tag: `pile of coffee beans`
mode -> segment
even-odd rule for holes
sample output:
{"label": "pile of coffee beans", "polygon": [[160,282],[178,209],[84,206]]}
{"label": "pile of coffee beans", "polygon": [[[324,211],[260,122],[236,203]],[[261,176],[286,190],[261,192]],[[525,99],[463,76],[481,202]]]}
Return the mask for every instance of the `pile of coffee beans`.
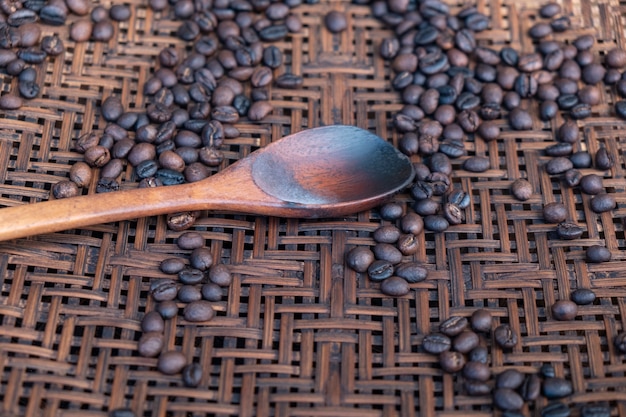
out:
{"label": "pile of coffee beans", "polygon": [[[517,344],[519,339],[508,324],[497,325],[488,309],[476,309],[470,317],[453,316],[440,323],[438,331],[424,336],[421,346],[425,352],[439,356],[439,365],[444,372],[457,375],[462,381],[465,394],[471,396],[492,396],[494,406],[512,416],[517,416],[527,403],[535,401],[542,396],[551,402],[541,410],[542,417],[570,415],[571,409],[565,402],[557,401],[573,394],[573,386],[570,380],[557,376],[554,367],[549,364],[545,364],[535,372],[525,373],[513,367],[494,373],[489,360],[495,348],[509,350]],[[610,408],[604,404],[583,404],[580,410],[582,416],[610,416]],[[626,347],[626,336],[621,336],[619,343]]]}
{"label": "pile of coffee beans", "polygon": [[[84,16],[90,14],[90,18],[75,20],[70,27],[70,38],[76,42],[93,41],[109,41],[114,33],[113,21],[124,21],[130,18],[130,9],[125,5],[114,5],[108,9],[100,5],[92,9],[90,0],[64,0],[44,1],[13,0],[0,2],[0,68],[9,75],[18,77],[18,94],[9,92],[0,97],[0,110],[15,110],[20,108],[26,99],[32,99],[38,96],[41,88],[37,81],[37,73],[32,66],[43,63],[47,57],[62,55],[65,51],[64,43],[57,34],[43,36],[43,25],[60,26],[65,25],[69,15]],[[64,184],[65,192],[71,194],[73,190],[68,190]]]}
{"label": "pile of coffee beans", "polygon": [[[282,40],[291,33],[298,32],[302,26],[299,17],[290,10],[299,3],[240,2],[234,7],[227,1],[198,1],[182,0],[173,2],[150,2],[152,8],[164,13],[168,10],[172,17],[182,21],[176,33],[178,37],[192,45],[189,51],[182,52],[172,47],[166,47],[159,53],[157,69],[141,88],[149,100],[144,111],[126,111],[120,97],[110,96],[102,101],[101,114],[107,124],[103,132],[86,132],[76,142],[75,150],[84,153],[84,162],[94,168],[100,168],[95,192],[108,192],[120,189],[119,177],[130,163],[140,188],[200,181],[219,169],[225,159],[222,147],[226,139],[240,137],[240,132],[234,125],[242,118],[255,122],[263,120],[273,109],[269,95],[269,86],[274,85],[281,88],[299,88],[303,82],[302,77],[288,72],[278,73],[285,60],[280,49],[269,43]],[[71,197],[81,193],[80,187],[90,183],[79,178],[77,183],[71,174],[69,179],[53,186],[52,193],[55,198]],[[109,14],[119,17],[125,12],[114,7]],[[81,173],[86,166],[80,164]]]}
{"label": "pile of coffee beans", "polygon": [[156,303],[154,311],[147,312],[142,319],[141,326],[142,334],[138,342],[137,350],[140,355],[146,357],[158,357],[157,369],[167,375],[182,372],[183,383],[188,386],[198,386],[202,377],[203,368],[198,363],[190,363],[184,355],[177,351],[162,351],[166,344],[164,337],[165,321],[179,316],[179,311],[182,306],[182,316],[187,322],[198,323],[208,322],[215,317],[214,303],[220,301],[223,296],[223,289],[229,287],[232,281],[232,275],[227,265],[218,263],[214,258],[201,233],[194,231],[187,231],[180,234],[177,240],[178,249],[190,252],[188,257],[175,257],[164,259],[160,265],[161,272],[168,275],[176,276],[176,279],[157,279],[152,281],[150,287],[151,297]]}

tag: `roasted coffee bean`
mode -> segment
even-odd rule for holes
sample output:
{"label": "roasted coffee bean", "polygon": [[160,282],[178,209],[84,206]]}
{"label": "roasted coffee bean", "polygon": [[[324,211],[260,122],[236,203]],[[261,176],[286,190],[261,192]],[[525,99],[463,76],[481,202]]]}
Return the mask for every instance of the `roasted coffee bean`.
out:
{"label": "roasted coffee bean", "polygon": [[109,11],[109,15],[112,20],[117,21],[126,21],[130,19],[131,14],[131,10],[127,5],[119,4],[115,4],[110,7]]}
{"label": "roasted coffee bean", "polygon": [[197,286],[191,285],[183,285],[178,289],[177,298],[179,301],[184,303],[188,303],[202,299],[202,295],[200,290]]}
{"label": "roasted coffee bean", "polygon": [[591,116],[592,112],[591,108],[589,104],[581,103],[578,104],[571,108],[570,113],[570,117],[571,117],[576,120],[579,120],[587,118]]}
{"label": "roasted coffee bean", "polygon": [[104,119],[110,122],[116,121],[124,112],[124,107],[122,103],[120,98],[115,96],[108,96],[103,102],[101,108],[101,112]]}
{"label": "roasted coffee bean", "polygon": [[451,339],[447,336],[443,334],[437,333],[433,333],[425,335],[422,342],[422,346],[425,351],[432,354],[440,354],[447,351],[451,350]]}
{"label": "roasted coffee bean", "polygon": [[480,125],[477,130],[478,135],[486,141],[489,142],[498,139],[500,134],[500,130],[499,126],[495,122],[487,121],[483,121]]}
{"label": "roasted coffee bean", "polygon": [[571,143],[561,142],[550,146],[545,149],[545,154],[549,156],[556,157],[562,157],[567,156],[571,154],[573,150],[573,146]]}
{"label": "roasted coffee bean", "polygon": [[354,270],[361,273],[366,272],[371,264],[375,261],[375,256],[373,252],[367,247],[361,246],[357,246],[348,251],[346,255],[346,262],[349,267]]}
{"label": "roasted coffee bean", "polygon": [[202,285],[201,290],[202,298],[208,301],[215,302],[220,301],[222,297],[222,290],[220,286],[214,283],[210,282]]}
{"label": "roasted coffee bean", "polygon": [[515,369],[507,369],[500,373],[496,377],[496,388],[506,388],[516,390],[521,386],[525,379],[525,375],[521,372]]}
{"label": "roasted coffee bean", "polygon": [[79,187],[83,187],[87,186],[91,182],[92,176],[92,170],[90,166],[86,163],[82,161],[77,161],[79,162],[74,163],[70,169],[69,175],[69,179]]}
{"label": "roasted coffee bean", "polygon": [[115,178],[105,177],[100,178],[96,184],[96,192],[101,193],[114,192],[119,190],[120,186],[119,182]]}
{"label": "roasted coffee bean", "polygon": [[465,160],[463,164],[463,169],[472,172],[476,172],[478,173],[487,171],[490,167],[490,162],[488,157],[476,156],[472,156]]}
{"label": "roasted coffee bean", "polygon": [[468,133],[472,133],[477,130],[481,123],[480,119],[477,113],[473,110],[462,110],[457,116],[457,121],[459,125],[464,131]]}
{"label": "roasted coffee bean", "polygon": [[613,194],[601,193],[591,199],[590,204],[590,208],[596,213],[601,213],[605,212],[610,211],[616,208],[617,203]]}
{"label": "roasted coffee bean", "polygon": [[542,387],[542,392],[544,396],[548,399],[559,399],[571,395],[573,391],[572,383],[564,378],[556,377],[549,377],[544,379]]}
{"label": "roasted coffee bean", "polygon": [[55,199],[60,199],[74,197],[79,195],[80,193],[79,189],[76,183],[68,180],[65,180],[58,182],[51,187],[51,192]]}
{"label": "roasted coffee bean", "polygon": [[164,336],[162,332],[148,332],[142,334],[138,342],[137,349],[140,356],[145,357],[155,357],[160,354],[165,344]]}
{"label": "roasted coffee bean", "polygon": [[449,223],[443,216],[439,215],[429,215],[424,218],[424,225],[426,229],[435,232],[442,232],[449,228]]}
{"label": "roasted coffee bean", "polygon": [[575,168],[587,168],[591,166],[592,159],[590,153],[585,151],[580,151],[574,153],[569,157],[573,164]]}
{"label": "roasted coffee bean", "polygon": [[464,377],[470,380],[485,382],[491,378],[491,371],[488,365],[480,362],[475,362],[469,361],[465,363],[462,373]]}
{"label": "roasted coffee bean", "polygon": [[515,130],[528,130],[532,129],[533,123],[532,117],[529,112],[520,108],[514,108],[509,114],[509,123],[511,127]]}
{"label": "roasted coffee bean", "polygon": [[[464,353],[468,353],[480,344],[480,340],[477,334],[469,330],[465,330],[460,333],[453,338],[452,343],[452,349],[459,352]],[[471,379],[477,379],[476,377]]]}
{"label": "roasted coffee bean", "polygon": [[518,336],[512,329],[509,324],[501,324],[494,329],[494,339],[499,346],[503,348],[508,349],[514,347],[518,342]]}
{"label": "roasted coffee bean", "polygon": [[453,316],[440,323],[439,327],[439,331],[444,334],[451,337],[455,336],[466,330],[468,326],[469,322],[466,317],[458,316]]}
{"label": "roasted coffee bean", "polygon": [[468,53],[468,54],[474,51],[476,47],[476,41],[474,36],[471,30],[466,29],[462,29],[455,33],[454,39],[456,47],[463,52]]}
{"label": "roasted coffee bean", "polygon": [[397,242],[401,234],[401,230],[394,225],[387,225],[379,227],[375,230],[372,236],[375,241],[379,243],[393,243]]}
{"label": "roasted coffee bean", "polygon": [[84,159],[86,163],[93,167],[101,167],[110,161],[111,158],[109,149],[99,145],[88,148],[84,153]]}
{"label": "roasted coffee bean", "polygon": [[69,32],[70,39],[76,42],[84,42],[90,39],[92,35],[93,27],[93,22],[90,20],[77,20],[71,24]]}
{"label": "roasted coffee bean", "polygon": [[424,223],[422,217],[415,213],[408,213],[400,218],[400,229],[405,233],[412,233],[415,235],[421,234],[424,229]]}
{"label": "roasted coffee bean", "polygon": [[[197,247],[190,253],[190,264],[192,268],[202,271],[206,271],[213,263],[213,257],[209,248],[203,247]],[[192,232],[188,232],[187,234],[194,233]]]}
{"label": "roasted coffee bean", "polygon": [[539,114],[540,118],[544,121],[548,121],[554,118],[557,114],[559,109],[557,103],[551,100],[547,100],[540,103]]}
{"label": "roasted coffee bean", "polygon": [[626,119],[626,100],[621,100],[616,102],[614,106],[617,116],[621,117],[622,119]]}
{"label": "roasted coffee bean", "polygon": [[571,300],[578,305],[587,305],[591,304],[595,301],[596,297],[595,292],[589,289],[584,288],[580,288],[573,291],[570,296]]}
{"label": "roasted coffee bean", "polygon": [[177,241],[177,245],[180,249],[187,250],[192,250],[203,247],[205,243],[204,237],[198,232],[184,232],[178,237]]}
{"label": "roasted coffee bean", "polygon": [[124,169],[124,162],[120,159],[112,159],[100,169],[100,176],[103,178],[109,178],[116,179],[120,176]]}
{"label": "roasted coffee bean", "polygon": [[478,396],[487,395],[491,393],[492,389],[491,385],[487,383],[475,380],[464,380],[464,386],[466,393],[470,396]]}
{"label": "roasted coffee bean", "polygon": [[140,163],[136,166],[134,171],[136,176],[141,179],[148,178],[155,176],[159,168],[159,166],[156,161],[152,160],[145,160]]}
{"label": "roasted coffee bean", "polygon": [[610,417],[611,413],[611,409],[608,405],[602,404],[585,404],[580,408],[581,414],[580,412],[580,417]]}
{"label": "roasted coffee bean", "polygon": [[410,288],[408,282],[402,278],[396,276],[392,276],[382,281],[380,289],[383,294],[395,297],[400,297],[405,295],[410,292]]}
{"label": "roasted coffee bean", "polygon": [[517,179],[512,183],[511,188],[511,192],[515,198],[521,201],[525,201],[531,198],[533,192],[532,185],[527,180],[523,179]]}
{"label": "roasted coffee bean", "polygon": [[214,264],[209,267],[208,273],[208,277],[211,282],[221,287],[228,287],[232,282],[232,275],[227,265],[223,264]]}
{"label": "roasted coffee bean", "polygon": [[390,277],[394,274],[394,267],[392,263],[388,261],[384,260],[376,260],[371,263],[367,270],[368,276],[373,281],[381,281]]}
{"label": "roasted coffee bean", "polygon": [[566,95],[562,95],[557,98],[556,102],[560,110],[569,110],[576,106],[579,102],[578,97],[576,94],[564,94]]}
{"label": "roasted coffee bean", "polygon": [[479,345],[470,351],[468,355],[468,360],[471,361],[478,362],[486,364],[488,363],[489,355],[489,351],[487,347],[483,345]]}
{"label": "roasted coffee bean", "polygon": [[378,211],[383,219],[391,221],[399,219],[403,215],[404,211],[404,206],[394,201],[383,204]]}
{"label": "roasted coffee bean", "polygon": [[142,319],[141,324],[141,328],[142,332],[157,332],[162,333],[165,327],[165,323],[161,315],[156,311],[151,311],[146,313]]}
{"label": "roasted coffee bean", "polygon": [[521,102],[521,98],[517,92],[513,91],[509,91],[504,95],[503,102],[503,107],[508,110],[511,111],[519,107]]}
{"label": "roasted coffee bean", "polygon": [[168,274],[177,274],[184,269],[186,265],[185,261],[181,258],[167,258],[160,263],[160,269],[163,273]]}
{"label": "roasted coffee bean", "polygon": [[269,101],[255,101],[250,107],[247,114],[248,118],[252,121],[259,121],[263,119],[272,112],[273,108]]}
{"label": "roasted coffee bean", "polygon": [[17,110],[23,105],[23,101],[21,97],[9,93],[4,95],[0,97],[0,109],[5,110]]}
{"label": "roasted coffee bean", "polygon": [[488,332],[491,330],[492,324],[493,319],[491,314],[488,310],[484,309],[478,309],[471,314],[470,321],[471,328],[478,332]]}
{"label": "roasted coffee bean", "polygon": [[176,284],[173,280],[165,279],[151,283],[151,294],[154,300],[158,302],[173,300],[176,296],[177,292],[177,288]]}
{"label": "roasted coffee bean", "polygon": [[215,316],[215,312],[213,308],[211,303],[205,300],[197,300],[199,301],[194,301],[186,305],[183,310],[183,316],[185,320],[192,322],[203,322],[211,320]]}
{"label": "roasted coffee bean", "polygon": [[456,190],[452,192],[447,196],[447,202],[453,204],[457,206],[461,209],[465,209],[469,207],[471,203],[471,195],[462,190]]}
{"label": "roasted coffee bean", "polygon": [[402,234],[399,238],[397,244],[396,244],[401,253],[406,256],[414,254],[418,251],[419,247],[419,242],[415,235],[411,233],[407,234]]}
{"label": "roasted coffee bean", "polygon": [[615,159],[613,155],[608,151],[606,147],[602,147],[595,153],[595,167],[600,170],[608,170],[613,167],[615,163]]}
{"label": "roasted coffee bean", "polygon": [[440,353],[439,358],[439,363],[442,369],[446,372],[451,373],[455,373],[461,371],[466,363],[465,357],[462,353],[449,350],[447,350]]}
{"label": "roasted coffee bean", "polygon": [[64,2],[60,2],[50,2],[44,6],[39,10],[39,18],[43,23],[55,26],[59,26],[63,25],[66,21],[68,13],[68,9]]}
{"label": "roasted coffee bean", "polygon": [[564,179],[566,184],[571,187],[575,187],[579,184],[583,176],[582,172],[576,169],[568,169],[563,176],[563,180]]}
{"label": "roasted coffee bean", "polygon": [[551,175],[555,175],[562,174],[569,170],[573,168],[573,164],[570,159],[564,156],[559,156],[561,157],[556,157],[548,161],[545,166],[545,170],[547,174]]}
{"label": "roasted coffee bean", "polygon": [[572,320],[576,317],[577,313],[577,305],[573,301],[567,300],[557,300],[551,307],[552,316],[557,320],[562,321],[567,321]]}
{"label": "roasted coffee bean", "polygon": [[390,262],[395,265],[401,262],[403,256],[399,249],[397,249],[394,245],[386,243],[377,243],[373,248],[373,252],[375,255],[376,259],[385,260]]}
{"label": "roasted coffee bean", "polygon": [[598,245],[592,245],[586,249],[586,259],[588,262],[595,263],[607,262],[611,260],[612,255],[610,250],[604,246]]}
{"label": "roasted coffee bean", "polygon": [[563,403],[559,402],[549,404],[541,410],[541,417],[570,417],[571,411],[567,405]]}
{"label": "roasted coffee bean", "polygon": [[601,193],[604,189],[602,177],[596,174],[587,174],[582,177],[579,185],[582,191],[587,194],[591,195],[595,195]]}
{"label": "roasted coffee bean", "polygon": [[395,275],[406,280],[409,283],[415,283],[423,281],[427,278],[428,272],[426,268],[419,264],[414,262],[405,262],[397,266],[395,271]]}
{"label": "roasted coffee bean", "polygon": [[566,220],[568,214],[567,209],[563,203],[555,202],[544,205],[543,210],[543,214],[544,220],[548,223],[560,223]]}
{"label": "roasted coffee bean", "polygon": [[347,29],[348,22],[345,13],[338,11],[333,10],[325,15],[324,20],[325,27],[332,33],[339,33]]}
{"label": "roasted coffee bean", "polygon": [[445,218],[449,223],[454,225],[461,224],[465,219],[465,215],[461,208],[457,205],[453,203],[444,203],[443,210],[443,214]]}
{"label": "roasted coffee bean", "polygon": [[431,198],[426,198],[416,201],[413,205],[413,210],[418,214],[422,216],[427,216],[435,214],[440,211],[441,206],[439,202]]}
{"label": "roasted coffee bean", "polygon": [[187,362],[187,358],[183,353],[176,351],[167,351],[160,354],[157,363],[157,369],[164,374],[171,375],[179,373],[186,366]]}
{"label": "roasted coffee bean", "polygon": [[557,234],[560,239],[568,240],[572,240],[577,239],[581,237],[584,231],[584,229],[573,222],[560,222],[557,227]]}

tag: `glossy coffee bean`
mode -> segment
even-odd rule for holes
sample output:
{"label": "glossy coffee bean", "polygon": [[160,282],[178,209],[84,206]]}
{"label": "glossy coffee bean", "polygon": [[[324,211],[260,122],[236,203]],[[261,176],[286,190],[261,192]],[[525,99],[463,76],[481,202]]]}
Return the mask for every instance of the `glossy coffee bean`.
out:
{"label": "glossy coffee bean", "polygon": [[417,263],[413,262],[404,262],[396,267],[395,271],[395,275],[406,280],[407,282],[411,283],[415,283],[423,281],[427,278],[428,274],[428,270],[421,265]]}
{"label": "glossy coffee bean", "polygon": [[157,311],[161,316],[164,320],[175,318],[178,314],[178,306],[175,300],[171,300],[159,302],[156,306],[155,311]]}
{"label": "glossy coffee bean", "polygon": [[559,300],[554,303],[551,307],[552,316],[557,320],[562,321],[566,321],[573,320],[576,316],[578,311],[578,307],[573,301],[567,300]]}
{"label": "glossy coffee bean", "polygon": [[190,267],[187,267],[178,273],[178,278],[181,283],[190,285],[197,284],[203,281],[205,277],[204,272]]}
{"label": "glossy coffee bean", "polygon": [[480,340],[477,334],[469,330],[465,330],[459,334],[454,337],[452,341],[452,346],[453,350],[463,353],[468,353],[480,344]]}
{"label": "glossy coffee bean", "polygon": [[490,167],[490,161],[488,157],[478,156],[472,156],[464,161],[463,168],[468,171],[478,173],[487,171]]}
{"label": "glossy coffee bean", "polygon": [[179,373],[186,366],[187,362],[187,358],[183,353],[176,351],[167,351],[160,354],[157,363],[157,369],[164,374],[171,375]]}
{"label": "glossy coffee bean", "polygon": [[215,313],[211,303],[205,300],[200,300],[198,301],[194,301],[186,305],[183,311],[183,316],[187,321],[194,322],[202,322],[211,320],[214,317]]}
{"label": "glossy coffee bean", "polygon": [[446,351],[450,351],[452,342],[449,337],[443,334],[439,333],[432,333],[423,337],[422,346],[425,351],[432,354],[439,354]]}
{"label": "glossy coffee bean", "polygon": [[455,373],[461,371],[466,363],[465,357],[462,353],[448,350],[440,353],[439,358],[439,363],[442,369],[446,372],[451,373]]}
{"label": "glossy coffee bean", "polygon": [[145,357],[155,357],[160,354],[165,344],[164,336],[162,332],[148,332],[142,334],[138,342],[137,349],[140,356]]}
{"label": "glossy coffee bean", "polygon": [[384,260],[376,260],[371,263],[367,270],[368,276],[372,281],[382,281],[394,275],[394,266],[391,262]]}
{"label": "glossy coffee bean", "polygon": [[511,192],[515,198],[521,201],[525,201],[529,199],[532,195],[533,191],[532,186],[527,180],[523,179],[516,179],[511,185]]}
{"label": "glossy coffee bean", "polygon": [[521,372],[516,369],[506,369],[497,375],[496,380],[496,388],[507,388],[511,389],[516,390],[521,386],[525,379],[525,375]]}
{"label": "glossy coffee bean", "polygon": [[177,292],[177,285],[173,280],[167,279],[151,282],[151,294],[154,300],[158,302],[166,301],[175,299]]}
{"label": "glossy coffee bean", "polygon": [[196,363],[192,363],[182,368],[182,380],[184,385],[188,387],[195,387],[199,386],[203,376],[203,368],[200,364]]}
{"label": "glossy coffee bean", "polygon": [[575,187],[579,185],[583,175],[578,169],[569,169],[564,173],[563,178],[564,182],[570,187]]}
{"label": "glossy coffee bean", "polygon": [[381,286],[381,292],[386,295],[397,297],[404,296],[410,292],[410,288],[408,282],[404,279],[396,276],[392,276],[382,281]]}
{"label": "glossy coffee bean", "polygon": [[422,217],[415,213],[411,212],[401,217],[400,222],[400,229],[405,233],[411,233],[415,235],[418,235],[422,233],[424,229],[424,223]]}
{"label": "glossy coffee bean", "polygon": [[541,417],[569,417],[571,413],[569,406],[561,402],[555,402],[547,405],[541,411]]}
{"label": "glossy coffee bean", "polygon": [[493,393],[493,402],[496,407],[502,410],[520,410],[524,405],[524,401],[522,397],[514,390],[509,388],[496,388]]}
{"label": "glossy coffee bean", "polygon": [[543,214],[544,220],[548,223],[560,223],[566,220],[568,214],[567,209],[563,203],[555,202],[546,204],[543,208]]}
{"label": "glossy coffee bean", "polygon": [[512,329],[509,324],[501,324],[494,329],[494,339],[499,346],[503,348],[508,349],[514,347],[518,342],[518,336]]}
{"label": "glossy coffee bean", "polygon": [[210,267],[208,271],[208,275],[209,281],[221,287],[226,287],[231,284],[233,279],[232,275],[228,266],[224,264],[215,264]]}
{"label": "glossy coffee bean", "polygon": [[573,291],[570,296],[571,300],[578,305],[587,305],[591,304],[595,301],[596,297],[595,292],[589,289],[584,288],[580,288]]}
{"label": "glossy coffee bean", "polygon": [[557,227],[557,234],[560,239],[568,240],[572,240],[580,238],[584,232],[584,228],[580,226],[574,222],[565,221],[558,224]]}
{"label": "glossy coffee bean", "polygon": [[610,417],[611,413],[611,407],[605,404],[591,404],[585,404],[581,407],[580,412],[580,417]]}
{"label": "glossy coffee bean", "polygon": [[453,316],[440,323],[439,327],[439,331],[444,334],[450,337],[454,337],[464,331],[468,328],[469,322],[466,317],[458,316]]}
{"label": "glossy coffee bean", "polygon": [[576,143],[579,139],[579,128],[576,122],[572,120],[568,120],[559,127],[557,131],[557,140],[568,143]]}
{"label": "glossy coffee bean", "polygon": [[604,193],[600,193],[592,198],[590,202],[590,208],[596,213],[600,213],[607,212],[613,210],[617,207],[617,203],[615,198],[613,194]]}
{"label": "glossy coffee bean", "polygon": [[470,380],[474,380],[484,382],[488,381],[491,377],[491,370],[489,365],[479,362],[475,362],[469,361],[465,363],[462,373],[464,377]]}
{"label": "glossy coffee bean", "polygon": [[177,240],[177,245],[180,249],[187,250],[191,250],[203,247],[205,243],[204,237],[199,233],[190,231],[191,232],[185,232],[180,235]]}
{"label": "glossy coffee bean", "polygon": [[521,386],[518,391],[522,397],[525,401],[532,401],[536,400],[539,396],[541,392],[541,378],[536,374],[530,374],[525,377],[523,382]]}
{"label": "glossy coffee bean", "polygon": [[175,231],[182,231],[188,229],[193,226],[198,216],[198,212],[190,211],[184,211],[182,212],[172,213],[168,214],[167,219],[167,223],[168,229]]}
{"label": "glossy coffee bean", "polygon": [[84,187],[88,185],[91,181],[92,177],[92,170],[86,162],[79,161],[74,163],[70,169],[69,176],[70,181],[74,182],[78,187]]}
{"label": "glossy coffee bean", "polygon": [[345,13],[337,11],[331,11],[325,15],[324,20],[325,27],[332,33],[339,33],[347,29],[348,22]]}
{"label": "glossy coffee bean", "polygon": [[372,236],[374,240],[378,243],[396,243],[401,234],[402,234],[400,229],[394,225],[385,225],[380,227],[375,230]]}
{"label": "glossy coffee bean", "polygon": [[559,156],[561,157],[556,157],[548,161],[545,166],[545,171],[550,175],[555,175],[562,174],[569,170],[573,168],[573,164],[570,159],[564,156]]}
{"label": "glossy coffee bean", "polygon": [[424,219],[424,228],[433,232],[442,232],[448,229],[449,223],[446,218],[440,215],[427,215]]}
{"label": "glossy coffee bean", "polygon": [[348,251],[346,255],[346,262],[349,267],[354,270],[361,273],[366,272],[371,264],[375,261],[375,256],[373,252],[367,247],[361,246],[357,246]]}
{"label": "glossy coffee bean", "polygon": [[596,152],[595,157],[595,167],[600,170],[608,170],[612,168],[615,164],[615,159],[613,155],[608,151],[606,147],[602,147]]}
{"label": "glossy coffee bean", "polygon": [[177,298],[181,303],[188,303],[202,299],[201,289],[194,285],[183,285],[178,289]]}
{"label": "glossy coffee bean", "polygon": [[142,332],[158,332],[162,333],[164,330],[165,324],[163,319],[161,315],[156,311],[151,311],[146,313],[142,319],[141,324],[141,328]]}
{"label": "glossy coffee bean", "polygon": [[373,248],[373,252],[376,258],[382,260],[386,260],[390,262],[395,265],[402,261],[403,256],[399,249],[395,246],[391,244],[385,243],[377,243]]}
{"label": "glossy coffee bean", "polygon": [[611,261],[612,255],[610,250],[604,246],[600,245],[591,245],[586,250],[586,260],[591,263],[597,263],[606,262]]}
{"label": "glossy coffee bean", "polygon": [[544,379],[542,387],[542,392],[544,396],[548,399],[559,399],[571,395],[573,391],[573,387],[571,382],[563,378],[557,377],[550,377]]}
{"label": "glossy coffee bean", "polygon": [[[213,265],[213,257],[210,249],[205,247],[198,247],[193,249],[190,255],[190,266],[201,271],[205,271]],[[183,242],[186,244],[189,242]]]}
{"label": "glossy coffee bean", "polygon": [[532,117],[529,112],[520,108],[514,108],[509,114],[509,123],[511,127],[515,130],[528,130],[532,129],[533,122]]}
{"label": "glossy coffee bean", "polygon": [[595,195],[600,193],[604,191],[604,187],[602,177],[596,174],[587,174],[582,177],[579,184],[582,191],[587,194],[591,195]]}
{"label": "glossy coffee bean", "polygon": [[492,315],[490,311],[485,309],[478,309],[471,314],[470,321],[471,328],[478,332],[488,332],[491,330],[493,319]]}

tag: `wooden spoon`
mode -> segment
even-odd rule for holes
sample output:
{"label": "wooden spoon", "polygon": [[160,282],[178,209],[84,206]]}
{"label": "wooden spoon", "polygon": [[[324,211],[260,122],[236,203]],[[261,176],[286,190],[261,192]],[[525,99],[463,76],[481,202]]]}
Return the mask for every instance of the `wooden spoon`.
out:
{"label": "wooden spoon", "polygon": [[221,172],[199,182],[169,186],[128,190],[110,193],[89,195],[0,209],[0,240],[4,240],[82,227],[90,225],[182,211],[217,210],[273,216],[310,218],[342,216],[375,207],[412,182],[414,174],[410,160],[381,138],[365,130],[350,126],[334,125],[307,130],[290,135],[255,152],[228,167]]}

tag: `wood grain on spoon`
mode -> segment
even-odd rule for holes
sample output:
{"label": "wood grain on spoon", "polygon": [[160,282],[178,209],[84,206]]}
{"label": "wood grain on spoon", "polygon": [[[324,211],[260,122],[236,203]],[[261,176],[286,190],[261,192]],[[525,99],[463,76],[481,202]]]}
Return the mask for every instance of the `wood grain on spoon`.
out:
{"label": "wood grain on spoon", "polygon": [[64,199],[0,209],[0,240],[4,240],[141,217],[192,210],[215,210],[271,216],[313,218],[347,215],[375,207],[408,185],[413,180],[413,169],[409,159],[396,150],[392,145],[365,130],[349,126],[330,126],[303,131],[286,137],[246,157],[219,173],[199,182],[172,186],[138,189]]}

